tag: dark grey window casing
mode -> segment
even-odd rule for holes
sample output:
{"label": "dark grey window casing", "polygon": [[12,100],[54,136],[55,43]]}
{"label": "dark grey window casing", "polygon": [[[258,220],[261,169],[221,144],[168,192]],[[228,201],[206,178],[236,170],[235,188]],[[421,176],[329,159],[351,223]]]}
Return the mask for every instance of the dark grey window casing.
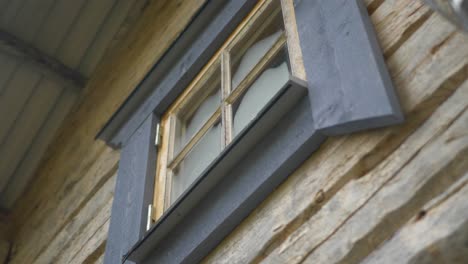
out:
{"label": "dark grey window casing", "polygon": [[[395,124],[404,119],[372,25],[362,0],[295,0],[295,7],[297,23],[308,83],[302,84],[292,80],[291,85],[294,89],[286,89],[282,97],[278,97],[270,105],[268,111],[251,126],[235,144],[231,144],[183,195],[176,202],[149,231],[145,232],[147,207],[152,201],[157,151],[153,144],[156,124],[159,118],[213,55],[257,2],[253,0],[240,0],[222,1],[208,0],[184,32],[115,114],[98,136],[111,146],[122,150],[105,258],[107,264],[126,263],[195,263],[202,259],[280,184],[304,162],[319,146],[327,136],[352,132]],[[267,115],[287,108],[280,119],[271,124]],[[297,96],[301,86],[306,88],[305,96]],[[285,104],[287,98],[298,98],[293,104]]]}

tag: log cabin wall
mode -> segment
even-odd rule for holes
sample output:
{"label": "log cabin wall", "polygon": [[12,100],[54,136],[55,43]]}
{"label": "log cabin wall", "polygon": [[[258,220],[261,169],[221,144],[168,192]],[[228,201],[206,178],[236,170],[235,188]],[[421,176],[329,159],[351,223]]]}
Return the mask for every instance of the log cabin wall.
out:
{"label": "log cabin wall", "polygon": [[[331,138],[312,156],[205,259],[206,263],[463,263],[468,257],[468,185],[468,50],[468,38],[421,2],[412,0],[365,0],[381,44],[406,117],[405,123],[398,126]],[[178,0],[174,1],[151,1],[141,17],[124,41],[113,50],[91,78],[82,101],[59,134],[29,189],[17,203],[12,215],[13,245],[9,263],[101,263],[105,247],[119,154],[94,138],[97,133],[177,36],[205,0]]]}

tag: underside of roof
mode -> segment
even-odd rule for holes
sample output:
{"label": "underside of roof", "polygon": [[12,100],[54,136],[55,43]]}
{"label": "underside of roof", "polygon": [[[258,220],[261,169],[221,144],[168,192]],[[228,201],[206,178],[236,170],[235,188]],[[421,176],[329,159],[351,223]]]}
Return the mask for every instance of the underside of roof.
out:
{"label": "underside of roof", "polygon": [[141,9],[145,1],[135,0],[40,0],[0,0],[0,208],[9,209],[21,194],[34,174],[48,146],[62,123],[79,98],[85,84],[108,49],[122,33],[122,27],[134,13],[136,9]]}

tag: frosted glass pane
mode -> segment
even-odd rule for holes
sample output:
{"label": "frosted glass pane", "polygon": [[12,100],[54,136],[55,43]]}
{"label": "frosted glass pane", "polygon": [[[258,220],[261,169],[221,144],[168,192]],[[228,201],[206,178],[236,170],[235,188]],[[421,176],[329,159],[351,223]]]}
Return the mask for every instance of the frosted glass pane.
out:
{"label": "frosted glass pane", "polygon": [[243,56],[240,62],[232,76],[232,87],[236,88],[240,83],[254,67],[261,59],[271,48],[274,44],[280,35],[282,31],[278,31],[273,34],[257,42],[250,47]]}
{"label": "frosted glass pane", "polygon": [[251,121],[252,121],[261,110],[275,95],[284,85],[289,80],[289,71],[287,63],[283,62],[278,66],[265,70],[248,89],[238,103],[237,110],[235,108],[233,124],[234,135],[236,135]]}
{"label": "frosted glass pane", "polygon": [[174,172],[173,176],[171,197],[171,201],[175,201],[196,179],[220,153],[222,148],[221,139],[221,125],[219,122],[214,126],[212,127],[192,149]]}
{"label": "frosted glass pane", "polygon": [[178,128],[179,132],[176,134],[175,149],[177,154],[202,127],[216,110],[220,105],[221,97],[221,93],[220,89],[216,89],[215,92],[208,96],[199,106],[193,113],[186,121],[181,121]]}

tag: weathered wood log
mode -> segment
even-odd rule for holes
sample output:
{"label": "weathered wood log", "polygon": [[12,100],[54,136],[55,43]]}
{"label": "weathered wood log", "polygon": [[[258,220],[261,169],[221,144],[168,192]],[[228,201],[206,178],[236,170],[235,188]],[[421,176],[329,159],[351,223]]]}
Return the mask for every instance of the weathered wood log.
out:
{"label": "weathered wood log", "polygon": [[102,226],[97,229],[94,235],[88,240],[87,240],[82,249],[75,254],[70,260],[70,262],[56,262],[59,263],[85,263],[92,260],[92,256],[96,251],[104,253],[105,246],[105,242],[107,237],[109,226],[110,221],[106,221]]}
{"label": "weathered wood log", "polygon": [[363,261],[363,264],[377,263],[381,264],[394,263],[428,264],[431,263],[435,264],[442,263],[460,264],[465,263],[468,258],[468,247],[465,242],[468,241],[468,221],[467,217],[468,205],[466,198],[468,195],[468,174],[464,174],[466,175],[444,193],[427,204],[403,227],[399,230],[397,234],[389,240],[385,242],[382,246]]}
{"label": "weathered wood log", "polygon": [[[41,210],[36,211],[31,219],[37,226],[28,226],[20,231],[16,236],[15,250],[14,261],[20,261],[17,263],[31,263],[38,258],[41,253],[49,248],[49,243],[64,230],[69,223],[99,191],[109,178],[116,174],[117,169],[119,153],[108,148],[101,146],[102,153],[96,157],[93,154],[94,162],[85,163],[72,170],[83,173],[80,178],[74,180],[69,182],[64,179],[68,183],[63,185],[61,189],[55,193],[56,197],[55,199],[46,200]],[[48,241],[40,244],[28,243],[29,239],[37,241]],[[23,244],[21,241],[28,242]],[[29,233],[25,233],[28,229]],[[106,190],[111,192],[111,189]]]}
{"label": "weathered wood log", "polygon": [[[462,105],[458,105],[460,112],[451,113],[452,119],[447,122],[439,123],[438,115],[434,114],[432,118],[408,139],[394,154],[398,154],[389,165],[390,168],[381,168],[357,181],[337,194],[330,203],[338,207],[332,214],[344,215],[343,219],[336,225],[330,223],[326,226],[334,226],[329,234],[306,254],[304,263],[359,263],[382,242],[390,237],[407,221],[414,215],[418,213],[422,206],[447,188],[468,170],[468,138],[464,134],[468,129],[468,116],[466,101]],[[431,129],[430,122],[441,124],[438,128],[433,129],[434,135],[429,137],[424,136],[431,133],[422,130]],[[467,98],[468,81],[463,93],[454,94],[458,99]],[[399,167],[391,168],[391,163],[401,163]],[[358,201],[352,198],[361,195],[365,196]],[[412,147],[422,142],[421,149]],[[464,218],[468,219],[468,212],[464,212]],[[333,217],[329,215],[327,220],[332,221]],[[342,209],[342,204],[349,205]],[[454,101],[450,99],[447,104]],[[350,209],[356,205],[356,209]],[[428,140],[423,143],[423,139]]]}
{"label": "weathered wood log", "polygon": [[[393,152],[391,156],[366,175],[349,183],[341,190],[315,215],[295,232],[267,258],[266,262],[282,263],[300,263],[304,259],[334,263],[341,260],[345,263],[358,263],[361,255],[375,247],[377,243],[388,236],[415,212],[419,212],[419,208],[431,195],[435,195],[456,180],[457,174],[448,175],[443,171],[454,158],[468,152],[468,138],[463,142],[458,142],[454,145],[446,145],[445,140],[460,132],[464,128],[463,123],[457,132],[449,133],[445,131],[468,106],[468,101],[462,99],[468,97],[468,81],[453,95],[416,131],[402,143],[398,149]],[[432,158],[435,150],[439,150],[439,155]]]}
{"label": "weathered wood log", "polygon": [[116,177],[114,173],[101,188],[97,190],[94,196],[88,201],[83,206],[80,210],[49,243],[47,248],[34,260],[34,263],[48,263],[52,260],[57,263],[70,263],[71,259],[76,255],[87,255],[83,250],[88,241],[92,239],[98,229],[100,229],[109,219]]}

